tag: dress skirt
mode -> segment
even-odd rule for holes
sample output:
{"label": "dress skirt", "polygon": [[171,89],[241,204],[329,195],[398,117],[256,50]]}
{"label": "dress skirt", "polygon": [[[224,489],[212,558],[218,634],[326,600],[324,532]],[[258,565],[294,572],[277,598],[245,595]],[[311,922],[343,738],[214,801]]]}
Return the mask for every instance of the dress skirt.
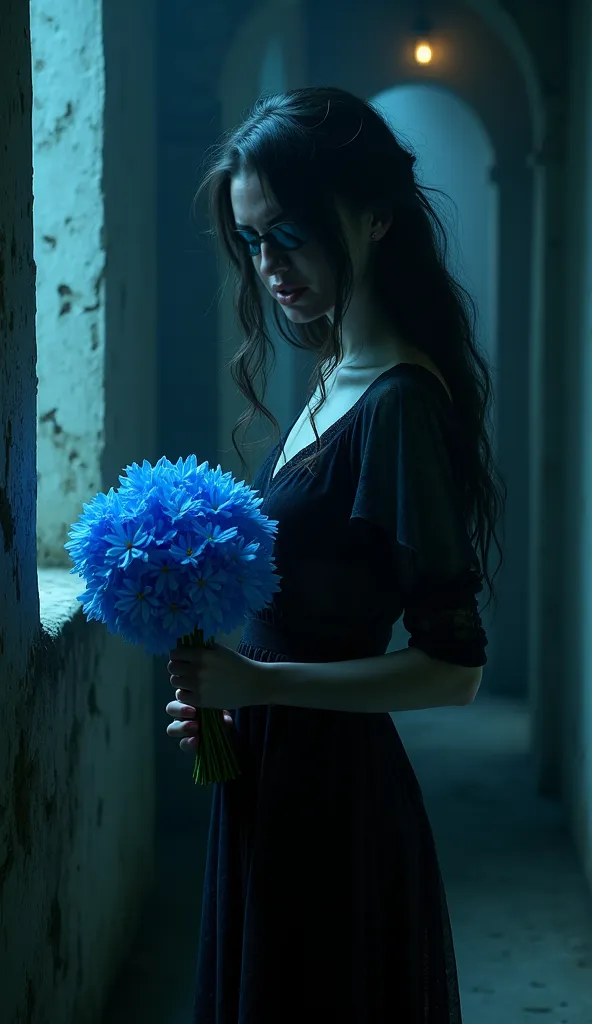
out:
{"label": "dress skirt", "polygon": [[[436,851],[419,784],[389,713],[356,713],[277,706],[255,706],[232,711],[242,774],[235,780],[214,786],[205,875],[193,1024],[424,1024],[462,1024],[451,927]],[[242,642],[238,652],[257,661],[286,660],[282,655]]]}

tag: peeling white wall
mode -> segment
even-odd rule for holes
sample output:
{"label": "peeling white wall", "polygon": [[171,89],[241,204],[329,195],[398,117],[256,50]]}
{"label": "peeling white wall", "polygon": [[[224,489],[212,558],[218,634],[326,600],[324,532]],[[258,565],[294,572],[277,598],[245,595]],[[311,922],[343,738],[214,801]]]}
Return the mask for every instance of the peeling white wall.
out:
{"label": "peeling white wall", "polygon": [[105,82],[101,0],[32,0],[30,8],[33,64],[34,212],[34,250],[37,267],[38,423],[38,559],[40,565],[68,565],[63,547],[68,526],[77,516],[81,501],[100,488],[100,463],[103,445],[105,332],[105,247],[102,181],[103,161]]}

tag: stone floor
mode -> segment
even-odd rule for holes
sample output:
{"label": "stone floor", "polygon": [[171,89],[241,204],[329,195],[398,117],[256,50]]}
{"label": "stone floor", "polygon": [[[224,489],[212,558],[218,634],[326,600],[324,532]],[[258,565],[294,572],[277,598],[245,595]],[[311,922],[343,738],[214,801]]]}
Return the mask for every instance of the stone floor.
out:
{"label": "stone floor", "polygon": [[[592,1024],[592,900],[583,879],[559,807],[537,796],[529,756],[528,715],[522,706],[483,697],[469,707],[407,713],[394,716],[422,786],[437,843],[454,929],[465,1024],[528,1024],[542,1019],[549,1024]],[[194,965],[197,949],[199,885],[203,874],[205,835],[170,835],[159,844],[157,892],[146,910],[136,944],[106,1005],[103,1024],[190,1024]]]}

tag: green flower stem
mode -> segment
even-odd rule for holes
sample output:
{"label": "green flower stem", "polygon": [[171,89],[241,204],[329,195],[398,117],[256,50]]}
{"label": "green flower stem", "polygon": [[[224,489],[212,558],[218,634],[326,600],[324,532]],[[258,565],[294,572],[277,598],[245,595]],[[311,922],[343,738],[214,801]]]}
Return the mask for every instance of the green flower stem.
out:
{"label": "green flower stem", "polygon": [[[194,782],[205,786],[218,782],[229,781],[238,777],[240,770],[229,727],[224,720],[223,711],[209,708],[197,709],[196,720],[199,726],[199,740],[194,765],[193,774]],[[181,645],[193,647],[209,646],[212,641],[205,642],[201,630],[197,629],[191,634],[181,637]]]}

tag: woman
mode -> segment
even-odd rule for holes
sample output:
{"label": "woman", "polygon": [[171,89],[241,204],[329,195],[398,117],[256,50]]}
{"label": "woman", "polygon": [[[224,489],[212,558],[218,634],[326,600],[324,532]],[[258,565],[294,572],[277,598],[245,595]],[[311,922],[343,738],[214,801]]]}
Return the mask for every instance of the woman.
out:
{"label": "woman", "polygon": [[[194,1018],[200,1024],[459,1024],[461,1016],[452,938],[437,858],[419,787],[389,712],[470,703],[479,689],[486,643],[475,597],[489,577],[488,555],[501,505],[485,423],[491,383],[475,346],[463,291],[447,274],[441,225],[413,174],[414,160],[373,107],[338,89],[310,88],[261,99],[245,122],[222,141],[205,179],[217,232],[238,274],[237,313],[246,337],[233,362],[233,375],[252,408],[268,415],[255,388],[271,344],[265,324],[263,298],[270,295],[278,328],[289,343],[314,352],[318,359],[307,406],[270,453],[252,483],[264,497],[263,511],[280,522],[275,554],[283,588],[267,611],[247,622],[238,650],[172,651],[169,670],[177,698],[167,706],[170,734],[190,746],[196,706],[229,707],[243,771],[239,779],[215,787],[206,870]],[[406,650],[386,653],[393,625],[401,616],[411,638]]]}

